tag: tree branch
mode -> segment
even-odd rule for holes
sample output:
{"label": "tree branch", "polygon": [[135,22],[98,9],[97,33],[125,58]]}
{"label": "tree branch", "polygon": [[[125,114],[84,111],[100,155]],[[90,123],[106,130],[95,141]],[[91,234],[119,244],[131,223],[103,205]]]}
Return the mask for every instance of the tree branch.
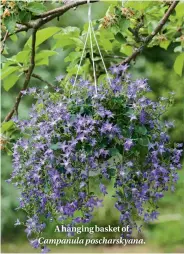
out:
{"label": "tree branch", "polygon": [[[14,33],[17,33],[23,31],[27,31],[31,28],[33,28],[32,41],[32,50],[31,57],[30,66],[26,75],[25,81],[22,89],[17,96],[15,104],[13,108],[6,117],[4,121],[9,121],[12,117],[14,113],[18,111],[18,107],[22,97],[22,91],[24,91],[28,87],[32,73],[34,69],[35,63],[35,51],[36,33],[39,28],[53,19],[62,15],[70,9],[86,3],[89,1],[85,0],[79,0],[77,1],[73,1],[70,3],[63,6],[36,16],[37,20],[33,20],[26,24],[22,24],[25,25]],[[172,12],[175,8],[179,2],[180,1],[173,1],[169,8],[162,19],[161,19],[156,28],[152,33],[145,38],[143,45],[134,51],[132,55],[128,57],[122,62],[119,64],[125,64],[130,62],[130,61],[135,59],[150,42],[153,38],[163,27],[167,21]],[[91,3],[97,2],[100,0],[90,0]],[[39,79],[44,82],[41,77]],[[38,75],[34,74],[34,76],[36,75],[38,79]]]}
{"label": "tree branch", "polygon": [[[36,16],[36,20],[32,20],[29,22],[22,25],[14,34],[22,31],[27,31],[31,28],[33,28],[32,41],[32,50],[31,57],[30,66],[26,75],[25,81],[23,87],[23,89],[21,90],[16,98],[16,101],[12,110],[9,112],[4,121],[9,121],[12,117],[15,112],[17,113],[19,104],[21,100],[22,96],[22,91],[26,90],[29,84],[33,70],[34,70],[35,62],[35,51],[36,33],[39,28],[53,19],[62,15],[70,9],[87,3],[89,1],[85,0],[80,0],[76,1],[73,1],[70,3],[63,6]],[[41,80],[41,81],[46,83],[39,75],[35,74],[32,76],[34,77]],[[97,2],[100,0],[90,0],[91,3]],[[47,85],[51,86],[51,84],[47,82]],[[13,34],[9,35],[9,36],[13,35]]]}
{"label": "tree branch", "polygon": [[26,32],[31,28],[29,27],[24,25],[18,24],[17,23],[17,28],[18,28],[14,33],[10,34],[9,35],[8,37],[14,34],[18,34],[17,33],[25,31]]}
{"label": "tree branch", "polygon": [[18,111],[19,104],[21,100],[23,93],[22,95],[22,91],[26,90],[29,84],[31,76],[35,66],[35,49],[36,39],[36,35],[37,29],[33,29],[32,38],[32,47],[31,54],[30,65],[28,71],[27,71],[25,80],[23,85],[23,89],[21,90],[16,98],[16,101],[12,110],[9,112],[4,121],[6,121],[5,122],[10,120],[15,112],[17,113]]}
{"label": "tree branch", "polygon": [[6,31],[5,35],[1,43],[1,55],[3,53],[5,45],[5,42],[8,36],[8,31]]}
{"label": "tree branch", "polygon": [[11,37],[11,36],[20,32],[24,32],[23,31],[27,32],[31,27],[25,25],[17,24],[16,23],[16,27],[19,29],[15,30],[16,31],[12,33],[8,33],[7,38]]}
{"label": "tree branch", "polygon": [[[76,1],[71,1],[70,3],[63,6],[50,11],[48,11],[39,15],[35,16],[35,20],[32,20],[26,23],[22,24],[17,24],[18,28],[14,33],[8,34],[7,38],[14,34],[16,34],[23,31],[27,31],[32,28],[38,29],[42,26],[55,18],[60,16],[62,15],[69,10],[73,8],[87,3],[87,0],[74,0]],[[90,0],[91,3],[94,3],[99,1],[101,0]]]}
{"label": "tree branch", "polygon": [[[77,0],[76,2],[76,0],[71,2],[70,3],[63,6],[47,12],[39,15],[36,17],[40,17],[40,18],[39,22],[38,27],[42,26],[42,25],[47,23],[55,18],[60,16],[62,15],[69,10],[73,8],[87,3],[89,1],[85,0]],[[99,2],[101,0],[90,0],[91,3]]]}
{"label": "tree branch", "polygon": [[133,54],[128,57],[122,62],[119,64],[118,65],[122,64],[126,64],[131,62],[131,60],[135,60],[135,59],[142,51],[151,41],[156,34],[161,31],[161,30],[167,21],[172,12],[175,8],[179,2],[180,1],[173,1],[173,2],[170,6],[165,14],[158,24],[154,31],[144,39],[144,42],[142,46],[141,46],[133,52]]}
{"label": "tree branch", "polygon": [[[53,10],[48,11],[44,13],[37,15],[36,18],[43,18],[52,16],[54,18],[55,14],[56,16],[56,17],[63,14],[70,9],[87,3],[89,1],[85,0],[75,0],[75,1],[73,0],[72,2],[71,0],[69,4],[65,4],[64,6],[57,8]],[[94,3],[99,1],[101,0],[90,0],[91,3]]]}

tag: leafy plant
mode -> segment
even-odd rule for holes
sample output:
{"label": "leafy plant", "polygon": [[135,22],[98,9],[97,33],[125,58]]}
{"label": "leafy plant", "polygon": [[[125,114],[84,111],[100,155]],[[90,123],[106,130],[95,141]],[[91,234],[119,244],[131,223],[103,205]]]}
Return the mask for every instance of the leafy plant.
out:
{"label": "leafy plant", "polygon": [[[69,1],[62,1],[58,4],[30,1],[18,2],[2,0],[1,4],[2,30],[2,77],[4,90],[9,93],[14,89],[19,89],[17,84],[23,83],[11,111],[7,115],[2,125],[2,134],[1,141],[2,149],[11,155],[13,142],[14,171],[11,180],[15,181],[21,192],[22,198],[19,206],[25,209],[29,217],[25,224],[27,234],[37,239],[49,220],[60,218],[67,223],[89,222],[93,208],[101,203],[98,192],[91,189],[91,182],[95,182],[102,194],[107,194],[106,185],[115,181],[115,206],[121,214],[120,218],[122,222],[138,229],[137,220],[141,218],[145,221],[157,218],[157,200],[163,196],[162,192],[174,187],[171,183],[177,180],[176,168],[180,168],[179,159],[181,152],[181,144],[172,147],[167,131],[172,124],[165,122],[165,126],[160,120],[163,113],[167,113],[168,107],[174,101],[172,96],[168,100],[163,97],[159,98],[160,102],[156,103],[144,97],[148,87],[146,80],[138,79],[134,81],[125,72],[126,64],[136,60],[137,56],[145,50],[150,51],[156,47],[168,52],[172,50],[177,55],[173,66],[178,76],[182,76],[184,63],[183,50],[183,3],[175,1],[171,2],[126,2],[123,8],[118,1],[108,3],[108,9],[104,17],[93,21],[96,36],[100,46],[105,63],[108,67],[115,63],[111,69],[112,73],[110,87],[106,82],[106,78],[98,49],[93,39],[94,58],[91,53],[89,40],[79,73],[81,78],[78,82],[79,86],[72,88],[71,76],[76,75],[81,55],[83,51],[87,29],[87,24],[82,28],[68,26],[64,28],[58,26],[42,27],[50,21],[60,17],[70,9],[84,3],[80,0],[74,3]],[[49,66],[49,60],[57,57],[60,48],[68,52],[64,60],[67,64],[67,76],[59,75],[55,81],[61,84],[59,88],[54,86],[34,71],[39,72],[41,66]],[[31,122],[15,120],[11,120],[14,114],[18,115],[19,104],[23,95],[29,93],[33,93],[36,100],[30,115]],[[6,42],[10,38],[14,44],[23,35],[28,34],[29,29],[33,29],[31,37],[24,39],[22,50],[12,56],[11,51]],[[172,81],[172,73],[166,74],[170,77],[168,83],[164,87],[165,79],[157,65],[157,78],[154,72],[151,82],[159,80],[161,86],[160,91],[174,85]],[[91,63],[94,59],[98,81],[98,95],[94,94]],[[27,90],[32,77],[47,85],[44,91],[32,88]],[[38,240],[32,239],[31,243],[34,247],[38,247]],[[3,186],[5,200],[8,194],[7,187]],[[11,203],[5,202],[6,206],[11,208]],[[59,192],[58,187],[62,187],[63,193]],[[141,170],[135,172],[135,165]],[[69,150],[73,141],[75,146]],[[81,128],[81,134],[76,131]],[[85,125],[81,126],[81,120]],[[17,220],[16,225],[21,223]],[[43,252],[48,250],[44,247]],[[21,129],[21,139],[19,133]]]}
{"label": "leafy plant", "polygon": [[[167,131],[173,124],[168,122],[162,123],[160,117],[167,107],[165,100],[157,103],[145,98],[146,91],[150,91],[146,79],[132,81],[126,71],[128,65],[111,68],[112,76],[110,84],[100,85],[96,93],[93,85],[88,81],[80,79],[76,87],[74,81],[67,85],[63,80],[64,94],[38,92],[35,87],[23,92],[28,93],[35,95],[37,102],[32,108],[29,121],[21,121],[15,120],[17,127],[21,129],[22,137],[14,144],[13,159],[14,170],[11,179],[21,192],[20,208],[26,211],[28,217],[26,223],[17,220],[16,225],[22,224],[26,226],[27,237],[36,237],[31,243],[35,249],[39,247],[39,236],[49,221],[62,222],[71,226],[80,223],[88,223],[91,219],[94,208],[100,206],[102,202],[91,188],[91,181],[98,182],[100,191],[105,195],[108,193],[103,182],[115,178],[114,189],[115,206],[120,212],[120,220],[123,225],[130,225],[129,235],[134,227],[139,228],[136,222],[138,218],[147,221],[157,219],[158,200],[163,197],[163,192],[173,188],[173,183],[177,181],[176,169],[181,167],[180,162],[182,144],[178,144],[171,148]],[[168,105],[173,101],[169,98]]]}

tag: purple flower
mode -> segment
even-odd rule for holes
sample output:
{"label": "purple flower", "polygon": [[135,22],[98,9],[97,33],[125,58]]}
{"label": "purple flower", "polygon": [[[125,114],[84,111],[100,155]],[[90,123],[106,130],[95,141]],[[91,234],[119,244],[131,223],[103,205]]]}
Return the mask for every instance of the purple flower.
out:
{"label": "purple flower", "polygon": [[139,119],[141,123],[141,124],[145,124],[147,121],[147,114],[144,109],[142,109],[140,115]]}
{"label": "purple flower", "polygon": [[102,133],[109,132],[111,132],[113,129],[113,125],[111,123],[107,122],[103,124],[101,130]]}
{"label": "purple flower", "polygon": [[124,142],[124,147],[125,151],[129,151],[132,146],[133,146],[133,142],[132,139],[126,139],[125,144]]}
{"label": "purple flower", "polygon": [[41,253],[45,254],[51,251],[49,250],[51,249],[49,249],[45,246],[41,249]]}
{"label": "purple flower", "polygon": [[163,197],[163,193],[161,192],[156,192],[155,194],[155,198],[158,199],[159,199]]}
{"label": "purple flower", "polygon": [[60,82],[64,79],[64,75],[60,74],[62,75],[60,75],[55,78],[55,81]]}
{"label": "purple flower", "polygon": [[35,240],[31,240],[30,243],[33,248],[39,248],[40,245],[38,239],[33,239]]}
{"label": "purple flower", "polygon": [[82,142],[83,142],[87,139],[83,133],[81,134],[79,134],[77,138],[77,140],[81,141]]}
{"label": "purple flower", "polygon": [[153,220],[157,219],[158,218],[159,212],[155,211],[152,211],[150,215],[150,219]]}
{"label": "purple flower", "polygon": [[100,185],[99,188],[100,186],[100,190],[104,195],[108,194],[106,190],[105,184],[104,186],[101,182]]}
{"label": "purple flower", "polygon": [[28,92],[27,90],[21,90],[21,94],[25,95],[29,93]]}
{"label": "purple flower", "polygon": [[[102,183],[104,178],[109,181],[113,181],[115,206],[120,212],[120,221],[124,226],[129,225],[131,230],[127,235],[131,234],[133,227],[137,229],[135,217],[147,221],[156,220],[158,213],[156,208],[158,200],[163,197],[165,192],[178,180],[177,170],[181,168],[182,144],[172,146],[167,130],[174,125],[168,122],[164,122],[157,116],[167,110],[165,100],[161,103],[152,101],[145,96],[150,89],[146,79],[133,80],[130,74],[126,73],[128,65],[111,67],[112,74],[111,85],[106,82],[98,85],[98,94],[95,94],[94,84],[81,78],[77,80],[77,85],[73,87],[74,79],[70,80],[69,86],[62,88],[62,93],[54,93],[33,88],[22,93],[32,93],[36,101],[32,106],[28,120],[15,119],[14,123],[21,132],[21,138],[18,139],[13,147],[13,171],[9,180],[20,192],[18,209],[23,209],[27,214],[26,221],[20,224],[25,226],[25,231],[29,240],[30,236],[42,234],[46,225],[55,220],[69,226],[74,226],[78,223],[89,223],[92,218],[92,214],[95,208],[102,206],[102,202],[93,191],[93,182],[97,177]],[[105,185],[100,182],[99,187],[100,191],[104,196],[108,194]],[[38,241],[35,239],[30,242],[33,247],[38,247]],[[141,124],[141,129],[147,128],[147,132],[137,131]],[[64,76],[58,76],[55,81],[60,82]],[[148,140],[145,145],[137,140]],[[76,212],[82,213],[82,217],[76,217]],[[15,225],[19,225],[21,221],[17,220]],[[46,245],[43,252],[47,252]]]}
{"label": "purple flower", "polygon": [[130,121],[136,120],[137,118],[134,114],[130,114],[132,115],[129,115],[130,119]]}
{"label": "purple flower", "polygon": [[28,91],[29,94],[35,94],[37,91],[36,87],[32,87],[34,88],[29,88]]}
{"label": "purple flower", "polygon": [[80,183],[80,188],[84,188],[82,187],[86,186],[86,183],[84,181]]}
{"label": "purple flower", "polygon": [[120,72],[119,67],[117,66],[112,66],[110,69],[111,73],[114,74],[119,74]]}
{"label": "purple flower", "polygon": [[108,150],[100,149],[99,152],[100,155],[105,157],[106,158],[108,156],[109,152]]}
{"label": "purple flower", "polygon": [[129,66],[128,64],[123,64],[125,65],[119,65],[119,70],[123,72],[126,72]]}

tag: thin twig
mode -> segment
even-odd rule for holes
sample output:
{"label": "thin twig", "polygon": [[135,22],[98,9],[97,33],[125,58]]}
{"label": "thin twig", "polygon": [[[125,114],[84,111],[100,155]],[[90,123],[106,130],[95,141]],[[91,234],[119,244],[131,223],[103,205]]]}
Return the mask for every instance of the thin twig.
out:
{"label": "thin twig", "polygon": [[[12,33],[8,33],[8,30],[7,32],[8,34],[6,39],[10,37],[15,34],[20,33],[18,32],[23,32],[23,31],[27,32],[31,27],[30,27],[23,25],[18,24],[16,25],[17,29],[18,30],[14,30],[16,31]],[[0,40],[3,41],[3,38]]]}
{"label": "thin twig", "polygon": [[6,31],[5,35],[1,43],[1,55],[3,53],[5,45],[5,42],[8,36],[8,31]]}
{"label": "thin twig", "polygon": [[25,80],[23,85],[23,89],[21,90],[16,98],[16,101],[12,110],[9,112],[4,121],[8,121],[12,118],[13,114],[18,112],[19,102],[20,104],[21,99],[23,94],[22,91],[26,90],[29,84],[31,77],[33,71],[35,66],[35,49],[36,39],[36,35],[37,29],[33,29],[32,38],[32,43],[31,54],[30,65],[28,71],[27,71]]}
{"label": "thin twig", "polygon": [[10,36],[14,34],[18,34],[17,33],[25,31],[26,33],[28,31],[30,27],[23,25],[17,24],[17,28],[18,28],[15,32],[9,35]]}
{"label": "thin twig", "polygon": [[53,89],[54,87],[52,84],[45,80],[40,76],[37,74],[33,73],[31,76],[45,83],[50,87]]}
{"label": "thin twig", "polygon": [[144,42],[142,46],[141,46],[133,52],[133,54],[128,57],[122,62],[117,65],[119,65],[126,64],[131,62],[131,60],[135,60],[135,59],[142,51],[151,41],[156,34],[161,31],[161,30],[167,21],[172,12],[175,8],[179,2],[180,1],[173,1],[173,2],[170,6],[165,14],[158,24],[154,31],[144,39]]}

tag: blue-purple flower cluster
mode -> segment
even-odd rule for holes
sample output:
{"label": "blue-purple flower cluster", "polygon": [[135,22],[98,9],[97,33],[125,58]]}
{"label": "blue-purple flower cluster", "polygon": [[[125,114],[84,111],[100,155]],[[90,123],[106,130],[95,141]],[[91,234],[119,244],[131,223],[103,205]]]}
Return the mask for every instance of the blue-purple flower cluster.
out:
{"label": "blue-purple flower cluster", "polygon": [[[21,121],[15,120],[16,124],[21,129],[22,137],[14,144],[13,159],[14,170],[10,179],[20,191],[20,208],[27,212],[28,217],[25,223],[27,235],[33,247],[38,248],[39,244],[37,239],[48,223],[53,221],[71,226],[80,223],[87,223],[91,220],[94,208],[101,206],[103,200],[99,198],[98,192],[94,187],[96,183],[99,187],[99,191],[104,195],[108,194],[105,183],[114,179],[114,189],[115,207],[120,211],[120,220],[123,225],[129,225],[131,229],[137,227],[136,220],[141,219],[148,221],[158,219],[157,202],[170,187],[174,191],[174,183],[178,180],[177,169],[181,169],[180,160],[182,152],[182,144],[177,144],[172,148],[167,131],[174,125],[169,122],[161,122],[161,116],[165,111],[170,100],[161,100],[157,102],[152,101],[145,96],[150,90],[146,79],[133,80],[127,71],[128,65],[111,67],[110,85],[105,82],[99,86],[96,94],[93,83],[80,79],[75,87],[72,79],[69,92],[59,93],[50,93],[32,88],[24,93],[35,95],[36,102],[32,107],[28,120]],[[48,248],[44,247],[43,251],[46,252]]]}

